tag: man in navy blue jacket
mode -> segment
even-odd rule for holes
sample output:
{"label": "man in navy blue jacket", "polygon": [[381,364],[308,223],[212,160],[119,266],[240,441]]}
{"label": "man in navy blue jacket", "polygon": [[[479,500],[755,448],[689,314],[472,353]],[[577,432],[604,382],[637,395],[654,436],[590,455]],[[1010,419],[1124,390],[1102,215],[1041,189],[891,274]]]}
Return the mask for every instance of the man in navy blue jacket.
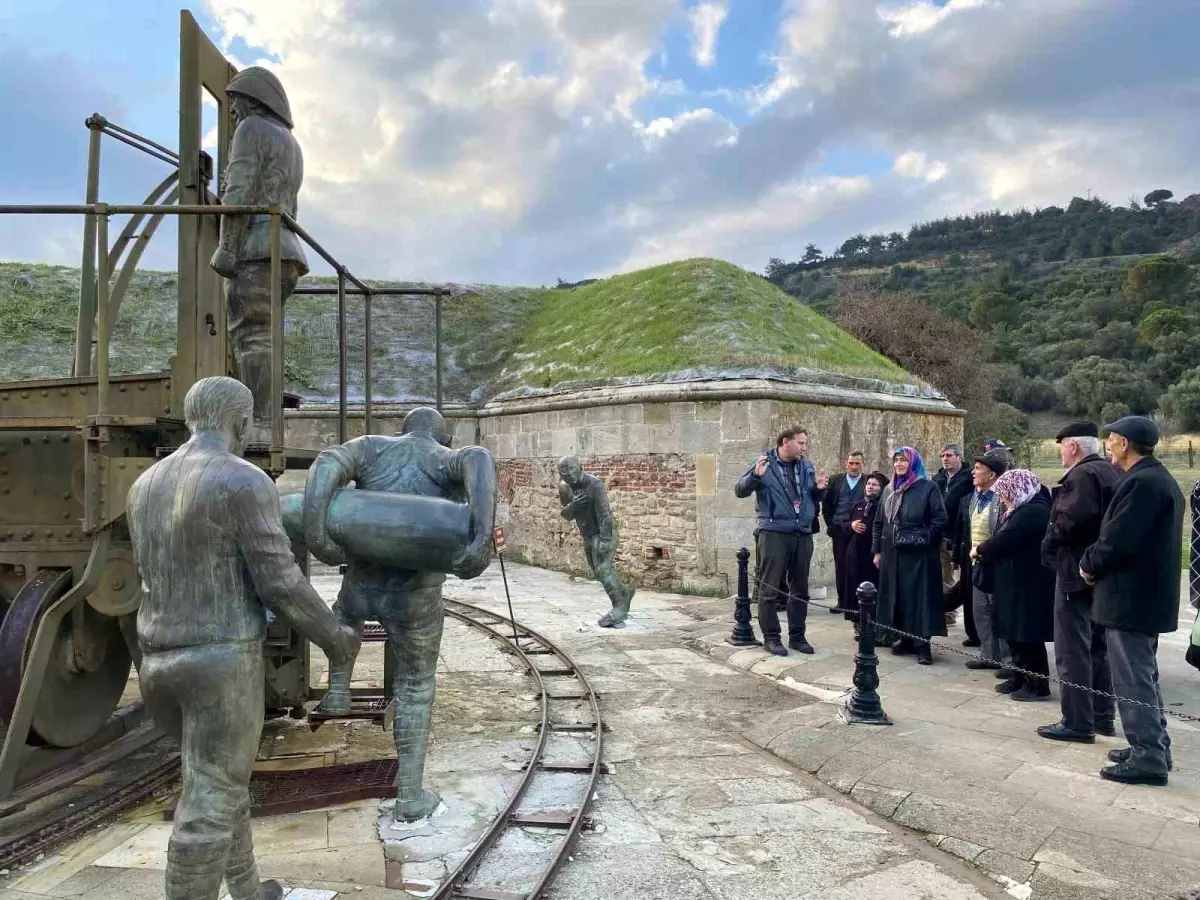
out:
{"label": "man in navy blue jacket", "polygon": [[827,482],[826,473],[817,473],[807,455],[807,432],[802,428],[791,428],[779,434],[775,451],[761,455],[735,485],[735,496],[744,498],[754,494],[756,498],[757,595],[759,621],[766,649],[775,655],[786,656],[788,652],[781,642],[781,629],[776,609],[776,598],[786,595],[790,648],[809,654],[814,652],[805,635],[808,602],[808,582],[818,504],[823,498]]}

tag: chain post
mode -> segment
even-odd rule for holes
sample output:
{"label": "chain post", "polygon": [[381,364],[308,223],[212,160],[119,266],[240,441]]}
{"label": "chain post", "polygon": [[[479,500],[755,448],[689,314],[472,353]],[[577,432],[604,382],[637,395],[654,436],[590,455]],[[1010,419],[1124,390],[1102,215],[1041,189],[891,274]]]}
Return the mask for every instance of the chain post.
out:
{"label": "chain post", "polygon": [[875,636],[875,618],[878,590],[869,582],[863,582],[856,591],[859,604],[860,627],[858,651],[855,658],[854,690],[840,706],[840,716],[849,724],[892,725],[891,721],[884,711],[877,690],[879,683]]}
{"label": "chain post", "polygon": [[761,641],[757,641],[751,621],[748,568],[749,550],[744,547],[737,552],[738,572],[737,594],[735,600],[734,628],[726,643],[740,647],[761,645]]}

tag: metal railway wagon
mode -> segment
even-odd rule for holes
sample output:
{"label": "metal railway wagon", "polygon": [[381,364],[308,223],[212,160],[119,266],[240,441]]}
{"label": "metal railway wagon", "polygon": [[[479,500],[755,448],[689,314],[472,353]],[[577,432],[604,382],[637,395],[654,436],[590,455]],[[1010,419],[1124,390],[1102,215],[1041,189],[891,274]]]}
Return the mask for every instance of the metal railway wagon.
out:
{"label": "metal railway wagon", "polygon": [[[223,215],[270,214],[272,225],[272,393],[274,398],[270,444],[251,445],[245,456],[276,477],[287,469],[307,469],[316,452],[284,447],[283,324],[280,279],[280,227],[285,223],[338,273],[340,439],[346,440],[346,293],[362,294],[366,321],[366,429],[370,431],[370,288],[353,276],[278,207],[222,207],[215,192],[214,174],[225,171],[234,123],[224,89],[237,71],[210,42],[188,11],[182,11],[180,35],[179,149],[177,153],[95,115],[88,119],[89,143],[85,204],[75,207],[0,206],[0,214],[84,216],[81,286],[72,377],[0,384],[0,711],[5,730],[0,762],[0,801],[11,795],[17,784],[66,759],[125,730],[112,719],[136,660],[135,617],[141,594],[125,521],[125,497],[135,478],[187,439],[182,413],[184,394],[201,377],[237,374],[228,336],[222,279],[209,266]],[[170,371],[117,376],[109,373],[109,341],[122,298],[148,241],[168,214],[178,217],[177,343]],[[139,205],[121,206],[100,203],[100,154],[104,136],[128,144],[168,165],[169,173]],[[308,643],[283,622],[270,624],[265,648],[267,708],[295,710],[320,691],[309,690]],[[217,104],[218,138],[216,161],[202,149],[202,104],[205,90]],[[110,243],[109,216],[129,216],[119,235]],[[433,294],[440,304],[442,288],[406,291]]]}

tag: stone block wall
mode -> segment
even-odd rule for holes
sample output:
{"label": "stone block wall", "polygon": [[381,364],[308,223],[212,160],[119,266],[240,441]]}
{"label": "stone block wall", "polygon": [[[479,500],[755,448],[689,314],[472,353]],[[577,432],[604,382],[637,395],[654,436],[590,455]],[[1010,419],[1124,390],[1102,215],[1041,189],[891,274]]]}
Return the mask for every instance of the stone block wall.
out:
{"label": "stone block wall", "polygon": [[[794,425],[806,426],[813,463],[833,475],[850,450],[863,450],[869,467],[890,473],[890,450],[905,443],[916,446],[934,472],[941,444],[962,439],[962,414],[944,400],[757,379],[731,382],[705,382],[599,388],[492,402],[481,408],[447,410],[457,446],[479,443],[497,460],[500,492],[498,524],[504,526],[510,556],[534,565],[590,576],[575,527],[559,516],[557,460],[564,455],[578,455],[586,471],[604,479],[620,535],[617,564],[624,577],[647,589],[688,588],[732,593],[736,585],[736,551],[743,546],[753,548],[754,499],[736,499],[732,487],[760,452],[774,446],[777,432]],[[337,416],[300,409],[287,416],[290,446],[326,447],[336,439]],[[813,587],[832,584],[829,537],[818,536],[811,575]],[[399,430],[404,408],[377,408],[372,430],[390,434]],[[351,420],[351,435],[362,433],[360,416]]]}
{"label": "stone block wall", "polygon": [[[700,551],[695,488],[695,464],[679,455],[581,456],[585,470],[604,481],[619,533],[616,564],[625,577],[644,587],[669,588],[695,584]],[[507,541],[515,556],[531,564],[591,577],[576,526],[559,515],[557,456],[532,459],[498,459],[500,506],[499,523],[505,527]]]}

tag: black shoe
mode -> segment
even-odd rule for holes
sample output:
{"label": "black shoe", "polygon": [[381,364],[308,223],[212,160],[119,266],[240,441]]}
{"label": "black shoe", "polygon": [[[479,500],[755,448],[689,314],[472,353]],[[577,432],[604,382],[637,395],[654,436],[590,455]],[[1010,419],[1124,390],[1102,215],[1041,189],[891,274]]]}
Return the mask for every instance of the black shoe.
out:
{"label": "black shoe", "polygon": [[930,666],[933,662],[931,654],[925,654],[917,653],[917,663],[920,665]]}
{"label": "black shoe", "polygon": [[808,641],[803,638],[789,640],[789,648],[805,654],[814,654],[814,649]]}
{"label": "black shoe", "polygon": [[[1128,762],[1131,754],[1130,748],[1122,748],[1118,749],[1110,750],[1107,755],[1108,759],[1113,762],[1119,764]],[[1173,760],[1168,755],[1167,764],[1168,772],[1173,771]]]}
{"label": "black shoe", "polygon": [[969,638],[962,642],[962,646],[968,648],[977,648],[981,647],[981,642],[977,639],[973,639]]}
{"label": "black shoe", "polygon": [[277,881],[273,879],[269,879],[261,882],[261,900],[282,900],[285,894],[283,886]]}
{"label": "black shoe", "polygon": [[1011,694],[1021,689],[1024,684],[1023,680],[1016,678],[1010,678],[994,686],[997,693],[1007,694]]}
{"label": "black shoe", "polygon": [[995,671],[995,677],[999,679],[1009,680],[1015,677],[1014,671],[1008,667],[1002,667]]}
{"label": "black shoe", "polygon": [[1095,726],[1095,730],[1096,734],[1111,737],[1116,736],[1115,723],[1110,721],[1111,722],[1098,722]]}
{"label": "black shoe", "polygon": [[769,652],[777,656],[788,656],[788,650],[777,640],[775,641],[768,641],[764,643],[764,648]]}
{"label": "black shoe", "polygon": [[903,655],[909,655],[915,653],[916,649],[908,639],[901,639],[891,646],[891,653],[898,656]]}
{"label": "black shoe", "polygon": [[1037,727],[1037,734],[1044,738],[1056,741],[1095,744],[1095,735],[1077,731],[1069,728],[1060,722],[1052,725]]}
{"label": "black shoe", "polygon": [[1123,762],[1112,766],[1102,768],[1099,774],[1103,779],[1126,784],[1141,784],[1155,786],[1165,786],[1168,782],[1168,776],[1164,774],[1154,774],[1138,770],[1132,767],[1129,762]]}
{"label": "black shoe", "polygon": [[1051,699],[1051,693],[1048,687],[1044,689],[1037,689],[1033,688],[1028,685],[1024,685],[1015,691],[1011,692],[1010,699],[1020,702],[1030,702],[1043,701]]}
{"label": "black shoe", "polygon": [[1001,669],[1000,664],[989,660],[977,659],[972,659],[965,663],[966,668],[974,670],[984,670]]}

